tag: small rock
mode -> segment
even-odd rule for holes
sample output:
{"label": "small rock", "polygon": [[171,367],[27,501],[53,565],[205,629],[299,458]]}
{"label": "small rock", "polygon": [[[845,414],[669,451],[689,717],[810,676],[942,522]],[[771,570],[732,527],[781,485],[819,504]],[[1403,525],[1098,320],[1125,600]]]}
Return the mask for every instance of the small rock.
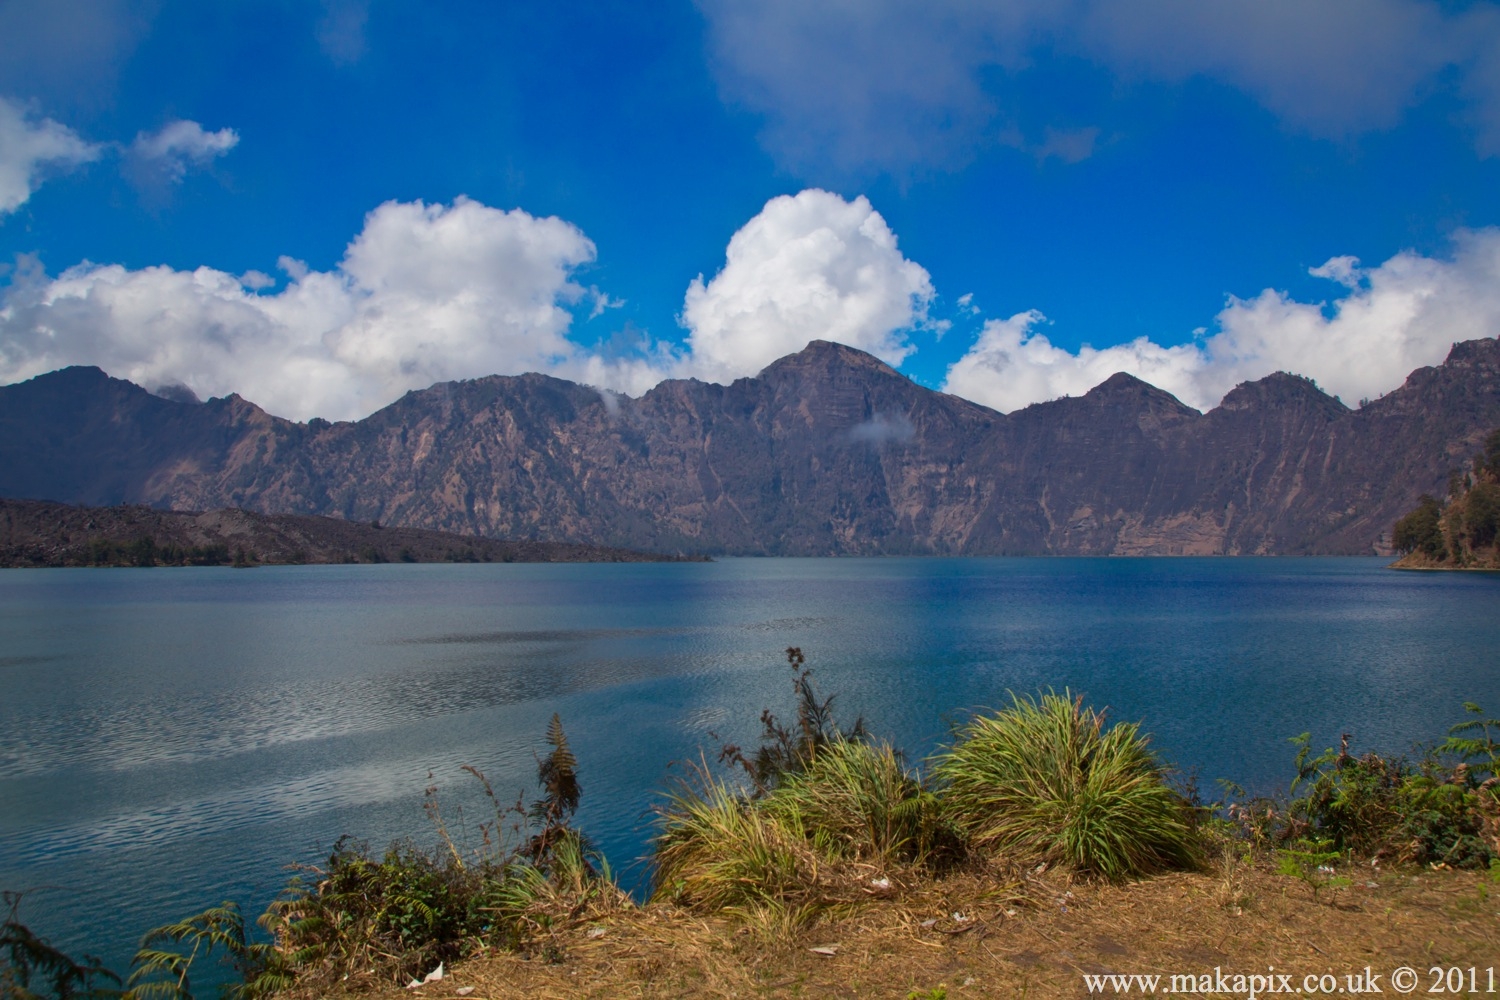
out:
{"label": "small rock", "polygon": [[936,918],[931,918],[921,922],[920,926],[925,929],[930,929],[935,926],[937,922]]}
{"label": "small rock", "polygon": [[460,996],[467,996],[474,992],[475,987],[471,986],[466,986],[456,989],[456,994]]}
{"label": "small rock", "polygon": [[883,877],[871,880],[871,885],[875,888],[881,890],[886,890],[890,888],[891,884],[889,878]]}
{"label": "small rock", "polygon": [[831,957],[835,955],[839,949],[839,945],[829,945],[813,947],[809,949],[810,952],[824,957]]}
{"label": "small rock", "polygon": [[590,927],[586,933],[586,938],[591,940],[600,938],[604,936],[607,930],[603,927],[594,926],[596,927]]}

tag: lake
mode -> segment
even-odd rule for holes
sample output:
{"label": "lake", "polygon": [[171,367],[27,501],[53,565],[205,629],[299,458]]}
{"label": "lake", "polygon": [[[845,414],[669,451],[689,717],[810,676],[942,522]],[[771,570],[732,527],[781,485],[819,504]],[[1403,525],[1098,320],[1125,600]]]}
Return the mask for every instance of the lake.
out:
{"label": "lake", "polygon": [[531,791],[549,717],[559,712],[581,766],[580,823],[630,884],[639,885],[652,805],[688,761],[714,756],[721,739],[754,744],[762,707],[792,714],[786,646],[799,646],[845,722],[859,716],[918,761],[971,709],[1004,704],[1007,692],[1069,687],[1116,718],[1143,721],[1160,752],[1213,793],[1220,776],[1269,792],[1291,778],[1291,737],[1309,730],[1320,748],[1351,732],[1355,747],[1397,752],[1442,737],[1468,699],[1500,712],[1500,575],[1389,572],[1381,559],[885,559],[729,559],[710,564],[306,566],[253,569],[13,570],[0,573],[0,889],[34,888],[20,914],[38,933],[69,949],[88,949],[121,970],[145,929],[232,898],[257,915],[287,877],[286,864],[319,861],[345,832],[380,847],[396,837],[434,840],[421,800],[432,783],[457,834],[475,839],[482,806],[464,764],[484,769],[503,798]]}

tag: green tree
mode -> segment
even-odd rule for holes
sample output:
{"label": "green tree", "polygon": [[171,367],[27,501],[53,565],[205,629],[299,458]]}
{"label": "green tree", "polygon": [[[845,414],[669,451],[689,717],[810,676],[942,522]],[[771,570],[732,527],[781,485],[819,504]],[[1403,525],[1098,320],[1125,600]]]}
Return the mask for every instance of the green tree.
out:
{"label": "green tree", "polygon": [[1493,544],[1500,529],[1500,488],[1491,483],[1479,482],[1467,494],[1464,524],[1471,547],[1482,548]]}
{"label": "green tree", "polygon": [[1417,507],[1395,523],[1393,534],[1393,544],[1396,550],[1404,554],[1419,550],[1436,559],[1445,559],[1447,554],[1441,524],[1441,505],[1431,494],[1423,494],[1419,499]]}
{"label": "green tree", "polygon": [[1500,428],[1496,428],[1487,438],[1483,450],[1484,467],[1494,476],[1500,477]]}

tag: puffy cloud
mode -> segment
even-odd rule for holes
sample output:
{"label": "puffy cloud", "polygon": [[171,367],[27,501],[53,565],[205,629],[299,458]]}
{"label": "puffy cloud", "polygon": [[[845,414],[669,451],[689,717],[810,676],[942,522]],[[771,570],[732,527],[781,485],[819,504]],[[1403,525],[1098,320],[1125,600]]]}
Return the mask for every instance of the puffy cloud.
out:
{"label": "puffy cloud", "polygon": [[[670,375],[726,380],[749,375],[816,338],[837,340],[898,364],[912,352],[911,330],[945,328],[927,314],[934,293],[928,273],[900,253],[894,234],[868,201],[809,190],[773,199],[730,239],[724,268],[712,279],[691,281],[680,320],[689,332],[683,347],[660,342],[630,327],[589,350],[568,339],[572,319],[619,303],[575,279],[596,250],[581,230],[563,220],[497,210],[461,197],[450,206],[389,202],[372,211],[335,268],[320,272],[286,255],[277,260],[285,285],[265,273],[80,264],[51,279],[34,260],[22,259],[0,303],[0,382],[17,381],[67,364],[95,364],[140,384],[208,396],[237,392],[287,417],[358,418],[404,392],[449,379],[540,371],[636,396]],[[1391,390],[1412,368],[1440,362],[1454,341],[1494,335],[1500,327],[1500,228],[1458,233],[1447,258],[1402,252],[1372,269],[1345,255],[1310,270],[1340,289],[1332,303],[1303,303],[1275,290],[1227,301],[1212,334],[1167,347],[1143,337],[1126,344],[1070,352],[1051,343],[1036,310],[985,323],[976,343],[948,372],[945,390],[1006,411],[1063,395],[1080,395],[1118,371],[1128,371],[1200,408],[1212,407],[1236,384],[1281,369],[1308,375],[1349,402]],[[904,428],[881,417],[853,436],[871,443],[900,442]],[[960,312],[978,314],[971,294],[957,299]]]}
{"label": "puffy cloud", "polygon": [[1207,394],[1279,368],[1311,376],[1325,389],[1350,403],[1394,389],[1412,369],[1441,362],[1454,342],[1495,336],[1500,327],[1500,228],[1457,233],[1450,259],[1436,259],[1405,250],[1372,270],[1357,269],[1355,260],[1336,258],[1318,270],[1346,284],[1348,293],[1325,308],[1322,303],[1302,303],[1269,288],[1250,300],[1233,299],[1218,317],[1220,331],[1204,345],[1219,376],[1203,385]]}
{"label": "puffy cloud", "polygon": [[388,403],[402,392],[447,379],[576,365],[576,350],[565,335],[572,318],[567,306],[586,295],[571,273],[594,258],[594,245],[572,224],[460,199],[450,206],[389,202],[372,211],[336,269],[320,273],[283,257],[288,283],[279,293],[263,292],[266,276],[254,271],[241,278],[207,267],[185,272],[162,266],[136,270],[83,263],[50,280],[33,262],[17,270],[0,311],[0,381],[11,382],[68,364],[93,364],[143,385],[182,384],[203,397],[238,392],[280,415],[352,419]]}
{"label": "puffy cloud", "polygon": [[972,349],[949,370],[945,390],[1006,411],[1062,395],[1080,395],[1117,371],[1130,372],[1202,410],[1214,406],[1233,385],[1283,369],[1310,377],[1348,403],[1379,395],[1400,385],[1411,369],[1441,362],[1453,342],[1493,336],[1500,327],[1500,229],[1457,233],[1450,259],[1437,259],[1406,251],[1367,271],[1353,257],[1336,257],[1310,272],[1342,284],[1346,294],[1330,303],[1304,303],[1271,288],[1250,299],[1232,298],[1217,317],[1217,332],[1189,344],[1164,347],[1144,338],[1104,349],[1082,348],[1076,354],[1057,347],[1035,328],[1045,317],[1034,311],[986,324]]}
{"label": "puffy cloud", "polygon": [[1118,371],[1126,371],[1176,395],[1192,405],[1198,405],[1196,376],[1204,361],[1199,350],[1192,345],[1163,348],[1143,338],[1125,344],[1099,350],[1084,346],[1076,355],[1054,345],[1034,327],[1046,321],[1042,313],[1032,310],[1001,320],[986,321],[974,346],[950,368],[943,390],[1007,413],[1033,403],[1071,395],[1080,395]]}
{"label": "puffy cloud", "polygon": [[0,95],[0,217],[13,212],[28,200],[37,188],[48,170],[67,170],[99,158],[104,147],[85,141],[70,129],[50,119],[35,119],[19,104]]}
{"label": "puffy cloud", "polygon": [[190,166],[202,166],[227,153],[238,144],[239,136],[235,130],[227,127],[210,133],[197,122],[188,120],[175,120],[153,133],[139,133],[127,151],[127,173],[137,185],[176,184],[182,181]]}
{"label": "puffy cloud", "polygon": [[1175,82],[1201,75],[1245,92],[1294,127],[1329,137],[1389,125],[1422,96],[1455,80],[1485,152],[1500,153],[1500,11],[1494,4],[1442,5],[1425,0],[1333,0],[1312,4],[1288,0],[1108,0],[1006,0],[977,4],[962,0],[938,0],[918,6],[898,0],[809,4],[790,0],[698,0],[707,20],[711,61],[723,97],[765,117],[764,143],[786,166],[806,168],[830,161],[846,169],[874,167],[895,171],[962,165],[980,146],[990,141],[1070,162],[1089,156],[1098,132],[1067,122],[1051,122],[1039,138],[1019,131],[1016,80],[1028,67],[1056,57],[1088,59],[1121,78]]}
{"label": "puffy cloud", "polygon": [[895,366],[914,350],[906,336],[911,329],[931,324],[926,310],[934,293],[927,271],[901,255],[895,237],[881,216],[862,195],[851,202],[826,191],[811,189],[773,199],[730,239],[724,268],[707,284],[700,275],[687,290],[681,321],[689,330],[689,357],[682,362],[682,371],[722,381],[754,373],[777,358],[802,349],[812,339],[829,339],[867,351]]}
{"label": "puffy cloud", "polygon": [[916,326],[942,327],[926,315],[933,290],[927,272],[901,255],[889,227],[867,201],[812,190],[772,200],[730,239],[725,266],[711,281],[693,280],[680,319],[690,332],[681,348],[630,330],[587,351],[567,338],[574,312],[593,317],[622,303],[573,279],[577,268],[594,260],[595,247],[579,229],[561,220],[500,211],[460,197],[452,206],[389,202],[372,212],[334,270],[319,272],[286,255],[277,260],[286,287],[256,269],[237,276],[205,266],[190,271],[81,264],[51,279],[32,261],[22,263],[0,308],[0,381],[13,381],[69,364],[93,364],[143,385],[183,385],[203,397],[238,392],[278,414],[296,417],[361,417],[410,389],[449,379],[538,371],[636,395],[672,375],[726,380],[749,375],[816,338],[835,339],[898,363],[913,350],[906,336]]}

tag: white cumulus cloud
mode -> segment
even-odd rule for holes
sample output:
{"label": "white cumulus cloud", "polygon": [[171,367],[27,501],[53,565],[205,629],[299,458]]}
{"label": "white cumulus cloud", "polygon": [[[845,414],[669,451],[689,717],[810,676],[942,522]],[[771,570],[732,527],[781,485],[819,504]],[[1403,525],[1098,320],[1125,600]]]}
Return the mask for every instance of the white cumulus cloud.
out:
{"label": "white cumulus cloud", "polygon": [[727,381],[752,374],[815,339],[834,339],[897,364],[914,350],[907,336],[916,327],[942,328],[926,314],[933,291],[927,272],[902,256],[887,224],[863,197],[850,202],[821,190],[773,199],[730,239],[724,268],[712,279],[691,282],[680,319],[689,332],[681,346],[629,331],[586,350],[567,337],[575,314],[592,318],[622,303],[574,279],[576,270],[594,259],[595,246],[578,228],[562,220],[501,211],[461,197],[452,206],[388,202],[371,213],[335,268],[320,272],[287,255],[277,261],[285,286],[258,269],[235,275],[206,266],[189,271],[162,266],[136,270],[85,262],[50,278],[33,262],[23,262],[0,305],[0,382],[16,381],[68,364],[93,364],[145,386],[182,385],[203,397],[237,392],[276,413],[296,418],[363,416],[401,394],[442,380],[539,371],[636,396],[669,376]]}
{"label": "white cumulus cloud", "polygon": [[576,348],[565,338],[572,316],[567,307],[587,294],[572,278],[573,270],[595,258],[594,244],[572,224],[458,199],[452,206],[389,202],[372,211],[335,269],[315,272],[286,257],[280,262],[288,282],[280,292],[264,292],[266,275],[254,271],[240,277],[204,266],[188,272],[161,266],[136,270],[83,263],[49,279],[34,265],[18,270],[0,308],[0,382],[11,382],[69,364],[92,364],[142,385],[183,384],[202,397],[237,392],[275,413],[296,418],[363,416],[407,391],[447,379],[575,366]]}
{"label": "white cumulus cloud", "polygon": [[944,390],[1005,411],[1065,395],[1081,395],[1117,371],[1125,371],[1166,390],[1198,409],[1212,408],[1236,384],[1282,370],[1307,376],[1351,405],[1398,387],[1412,369],[1441,362],[1454,342],[1492,336],[1500,329],[1500,228],[1456,233],[1451,256],[1443,260],[1404,250],[1375,268],[1365,269],[1353,257],[1336,257],[1310,272],[1342,285],[1343,295],[1328,303],[1299,302],[1271,288],[1250,299],[1231,298],[1217,318],[1217,332],[1188,344],[1163,346],[1144,338],[1101,349],[1085,347],[1074,353],[1054,346],[1038,328],[1046,319],[1036,311],[986,323],[972,349],[950,368]]}
{"label": "white cumulus cloud", "polygon": [[39,186],[48,171],[65,171],[99,158],[104,147],[85,141],[69,128],[51,119],[34,117],[19,103],[0,95],[0,217],[13,212],[27,201]]}
{"label": "white cumulus cloud", "polygon": [[1035,327],[1046,322],[1042,313],[1032,310],[1005,319],[986,321],[974,346],[949,369],[943,391],[1007,412],[1041,401],[1083,393],[1119,371],[1130,372],[1196,406],[1198,394],[1195,378],[1202,362],[1201,352],[1194,346],[1161,347],[1142,337],[1130,343],[1102,349],[1083,347],[1075,354],[1055,346]]}
{"label": "white cumulus cloud", "polygon": [[684,372],[722,381],[754,373],[781,356],[801,350],[812,339],[828,339],[867,351],[896,366],[914,350],[907,336],[912,329],[929,325],[928,308],[934,291],[927,271],[901,254],[894,233],[863,196],[849,201],[827,191],[807,189],[794,196],[775,197],[730,239],[724,267],[710,282],[697,277],[687,290],[681,321],[689,332]]}

